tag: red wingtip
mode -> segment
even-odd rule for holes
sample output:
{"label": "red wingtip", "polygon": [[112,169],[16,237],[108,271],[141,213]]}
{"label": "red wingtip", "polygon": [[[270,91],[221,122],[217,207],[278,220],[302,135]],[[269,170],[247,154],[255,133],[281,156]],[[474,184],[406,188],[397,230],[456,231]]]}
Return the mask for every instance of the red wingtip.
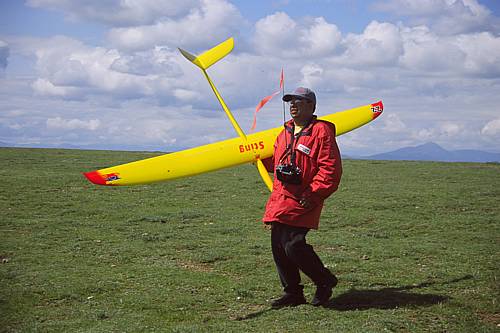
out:
{"label": "red wingtip", "polygon": [[376,119],[377,117],[381,115],[384,109],[383,103],[382,101],[378,101],[378,102],[371,104],[371,108],[373,113],[372,115],[372,119]]}
{"label": "red wingtip", "polygon": [[104,177],[96,171],[90,171],[92,172],[83,173],[84,176],[91,182],[98,185],[106,185],[106,181],[105,177]]}

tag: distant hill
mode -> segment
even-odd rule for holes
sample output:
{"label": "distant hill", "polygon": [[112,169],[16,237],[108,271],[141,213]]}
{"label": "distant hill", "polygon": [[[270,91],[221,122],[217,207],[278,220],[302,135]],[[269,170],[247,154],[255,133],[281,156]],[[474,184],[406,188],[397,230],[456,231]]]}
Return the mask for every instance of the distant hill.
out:
{"label": "distant hill", "polygon": [[448,151],[437,144],[430,142],[419,146],[402,148],[394,151],[363,157],[361,159],[384,160],[413,160],[432,161],[455,162],[500,162],[500,153],[493,153],[476,150],[458,150]]}

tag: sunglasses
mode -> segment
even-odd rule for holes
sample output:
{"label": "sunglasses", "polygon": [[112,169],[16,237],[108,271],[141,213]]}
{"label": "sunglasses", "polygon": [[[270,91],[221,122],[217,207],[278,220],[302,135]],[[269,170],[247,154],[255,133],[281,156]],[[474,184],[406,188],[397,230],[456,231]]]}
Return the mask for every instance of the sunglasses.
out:
{"label": "sunglasses", "polygon": [[312,101],[308,99],[301,97],[296,97],[292,99],[288,102],[290,103],[292,102],[295,103],[312,103]]}

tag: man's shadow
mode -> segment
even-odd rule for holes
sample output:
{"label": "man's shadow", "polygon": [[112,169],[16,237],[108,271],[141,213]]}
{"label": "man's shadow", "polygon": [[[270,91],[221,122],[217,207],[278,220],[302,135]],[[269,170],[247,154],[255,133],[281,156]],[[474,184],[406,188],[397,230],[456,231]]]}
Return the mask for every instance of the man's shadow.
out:
{"label": "man's shadow", "polygon": [[[447,296],[432,294],[412,293],[407,291],[415,289],[423,288],[434,285],[445,285],[471,279],[474,279],[470,274],[462,277],[448,281],[442,282],[425,282],[415,285],[411,285],[399,287],[391,287],[379,289],[352,289],[336,297],[332,298],[325,307],[333,310],[342,311],[367,310],[370,309],[392,309],[404,307],[416,307],[429,306],[448,301],[451,297]],[[267,312],[273,310],[268,308],[236,319],[238,320],[246,320],[255,318]]]}
{"label": "man's shadow", "polygon": [[326,306],[328,308],[340,311],[362,310],[375,309],[393,309],[403,307],[411,307],[428,306],[448,301],[451,297],[442,295],[415,293],[407,292],[410,290],[423,288],[437,284],[447,284],[454,283],[474,278],[470,275],[467,275],[460,278],[445,282],[426,282],[415,285],[411,285],[399,287],[391,287],[379,289],[366,289],[362,290],[352,289],[336,297],[332,298]]}

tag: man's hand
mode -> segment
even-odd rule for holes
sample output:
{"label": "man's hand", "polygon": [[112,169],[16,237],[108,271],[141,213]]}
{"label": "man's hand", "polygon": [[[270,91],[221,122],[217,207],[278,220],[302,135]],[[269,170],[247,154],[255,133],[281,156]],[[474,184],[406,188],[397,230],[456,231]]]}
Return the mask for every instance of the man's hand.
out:
{"label": "man's hand", "polygon": [[272,228],[272,223],[264,223],[264,229],[268,231],[270,231]]}

